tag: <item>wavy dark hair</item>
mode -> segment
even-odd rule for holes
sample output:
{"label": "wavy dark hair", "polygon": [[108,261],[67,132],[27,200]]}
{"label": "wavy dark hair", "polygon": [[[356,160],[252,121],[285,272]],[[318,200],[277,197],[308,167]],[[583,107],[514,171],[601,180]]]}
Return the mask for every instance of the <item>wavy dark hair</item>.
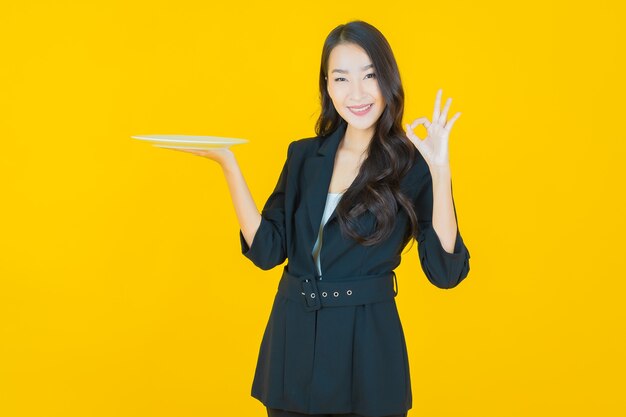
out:
{"label": "wavy dark hair", "polygon": [[[398,67],[390,45],[382,33],[372,25],[360,20],[355,20],[338,26],[329,33],[323,47],[319,77],[319,86],[321,106],[321,113],[315,125],[315,131],[318,136],[325,136],[335,131],[342,123],[346,123],[337,112],[327,91],[328,63],[330,54],[334,47],[341,44],[356,44],[365,50],[371,60],[385,104],[385,109],[376,123],[374,134],[367,151],[368,156],[363,162],[354,181],[345,193],[336,208],[341,231],[363,245],[375,245],[387,239],[393,231],[398,212],[402,207],[409,216],[411,227],[405,237],[404,245],[412,237],[417,237],[418,221],[411,200],[400,190],[399,183],[415,163],[417,150],[407,137],[402,125],[404,106],[404,93]],[[356,231],[357,217],[367,211],[371,212],[376,218],[376,228],[372,234],[364,237]]]}

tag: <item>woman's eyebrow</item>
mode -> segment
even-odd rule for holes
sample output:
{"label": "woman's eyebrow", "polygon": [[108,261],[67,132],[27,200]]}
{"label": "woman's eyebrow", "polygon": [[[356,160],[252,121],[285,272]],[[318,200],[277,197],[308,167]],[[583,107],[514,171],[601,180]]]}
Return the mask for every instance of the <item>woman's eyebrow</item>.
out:
{"label": "woman's eyebrow", "polygon": [[[341,69],[335,69],[330,72],[334,73],[336,73],[335,72],[347,74],[349,71]],[[364,71],[368,69],[373,67],[373,64],[370,64],[363,67],[362,68],[363,72]]]}

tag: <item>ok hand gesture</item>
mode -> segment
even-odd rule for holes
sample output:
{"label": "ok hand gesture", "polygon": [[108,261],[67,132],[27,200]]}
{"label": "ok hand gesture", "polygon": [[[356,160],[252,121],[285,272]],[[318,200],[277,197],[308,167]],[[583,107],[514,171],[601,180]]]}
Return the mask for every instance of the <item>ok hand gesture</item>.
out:
{"label": "ok hand gesture", "polygon": [[[448,98],[442,112],[440,112],[442,89],[438,89],[436,97],[432,123],[425,117],[418,118],[411,124],[406,124],[406,132],[407,136],[425,159],[431,171],[436,168],[449,167],[449,154],[448,150],[449,136],[452,126],[461,114],[459,111],[448,121],[446,121],[448,112],[452,99]],[[421,124],[424,125],[428,133],[425,139],[419,138],[412,130]]]}

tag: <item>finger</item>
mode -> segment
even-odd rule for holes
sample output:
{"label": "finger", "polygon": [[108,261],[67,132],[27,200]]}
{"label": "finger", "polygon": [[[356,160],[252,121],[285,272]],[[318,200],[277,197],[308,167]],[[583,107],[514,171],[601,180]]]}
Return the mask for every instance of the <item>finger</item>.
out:
{"label": "finger", "polygon": [[422,149],[422,139],[415,135],[409,127],[409,125],[405,125],[407,126],[407,135],[411,140],[411,141],[419,151]]}
{"label": "finger", "polygon": [[413,131],[410,124],[409,126],[407,123],[406,128],[406,133],[409,138],[415,141],[421,141],[421,137],[420,139]]}
{"label": "finger", "polygon": [[413,129],[419,125],[425,123],[423,122],[428,122],[428,119],[425,117],[421,117],[419,118],[414,120],[410,125]]}
{"label": "finger", "polygon": [[435,123],[439,120],[441,103],[442,89],[440,89],[437,91],[435,103],[432,120]]}
{"label": "finger", "polygon": [[461,112],[457,112],[447,123],[445,127],[445,129],[449,131],[451,130],[454,123],[460,116],[461,114]]}
{"label": "finger", "polygon": [[413,142],[415,147],[417,148],[420,153],[420,154],[425,155],[426,150],[422,142],[423,141],[417,141]]}
{"label": "finger", "polygon": [[446,103],[442,112],[439,120],[442,125],[445,125],[447,119],[447,115],[451,104],[452,98],[448,98],[446,101]]}

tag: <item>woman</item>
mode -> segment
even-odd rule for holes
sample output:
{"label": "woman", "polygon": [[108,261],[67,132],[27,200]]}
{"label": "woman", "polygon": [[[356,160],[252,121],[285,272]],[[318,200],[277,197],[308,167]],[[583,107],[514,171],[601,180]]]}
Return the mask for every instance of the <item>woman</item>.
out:
{"label": "woman", "polygon": [[[453,198],[448,153],[449,133],[460,112],[447,121],[451,98],[440,113],[441,90],[437,92],[432,122],[423,117],[402,128],[404,95],[395,58],[384,36],[374,27],[360,20],[336,27],[327,37],[323,49],[319,80],[322,111],[316,125],[316,136],[292,141],[276,187],[259,214],[233,153],[228,149],[191,152],[220,162],[226,177],[241,228],[240,235],[242,253],[264,271],[290,260],[283,270],[261,346],[251,394],[267,407],[268,416],[405,416],[412,405],[408,358],[403,331],[396,307],[397,282],[393,270],[399,265],[403,248],[415,236],[422,269],[431,283],[441,288],[454,288],[469,274],[469,253],[459,232]],[[412,130],[422,123],[429,133],[423,141]]]}

